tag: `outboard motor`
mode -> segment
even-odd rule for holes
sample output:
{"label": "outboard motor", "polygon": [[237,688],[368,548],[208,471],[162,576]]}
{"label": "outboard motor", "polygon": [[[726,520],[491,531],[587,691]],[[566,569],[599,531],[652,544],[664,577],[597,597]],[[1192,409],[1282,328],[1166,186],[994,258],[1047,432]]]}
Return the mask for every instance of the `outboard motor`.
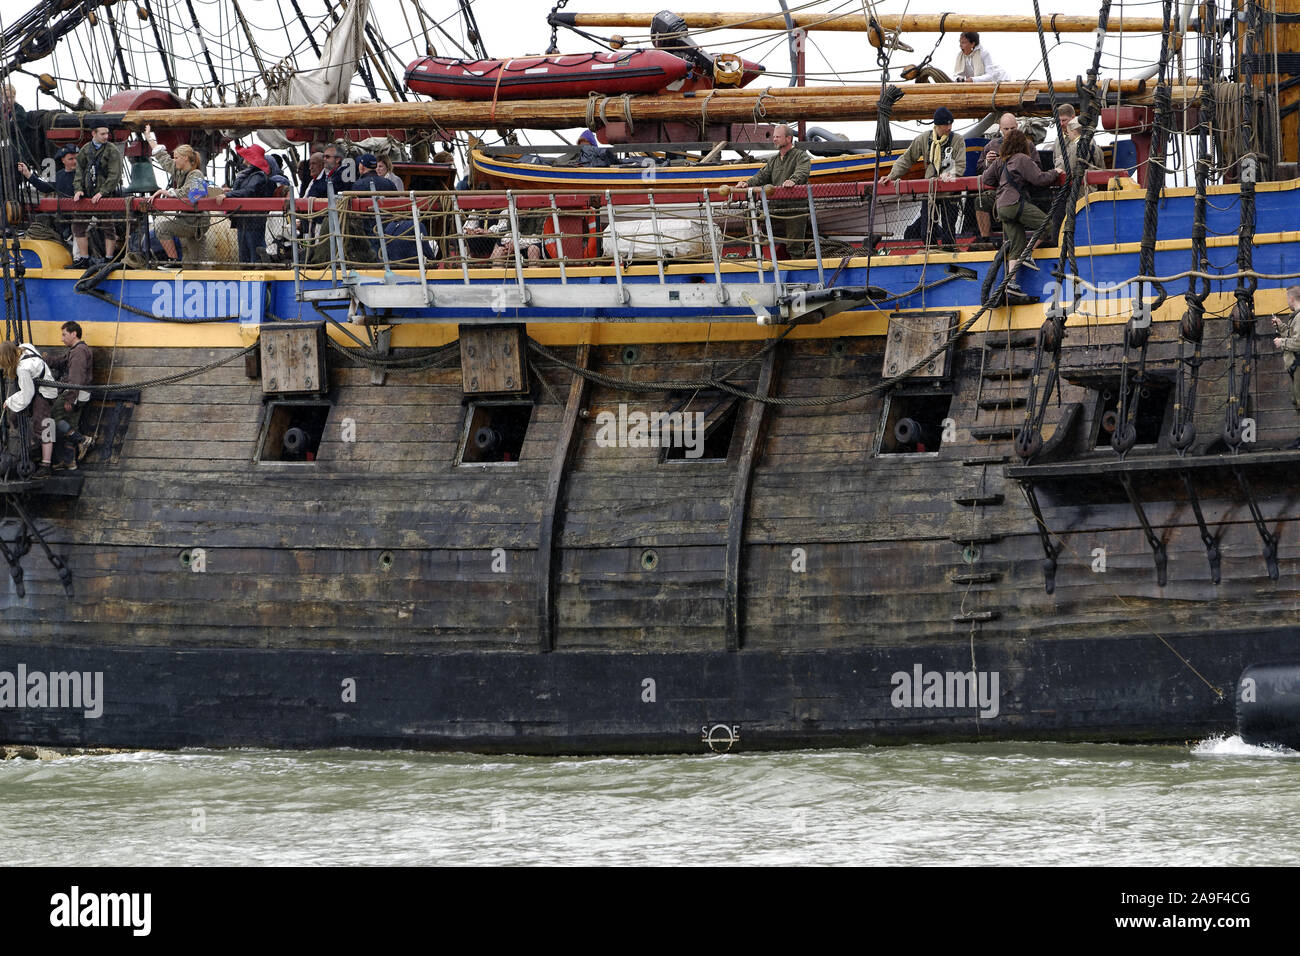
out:
{"label": "outboard motor", "polygon": [[713,61],[689,36],[689,29],[684,19],[675,13],[666,10],[658,13],[652,18],[651,31],[654,48],[672,53],[686,60],[698,74],[708,76],[712,75]]}
{"label": "outboard motor", "polygon": [[1274,663],[1247,667],[1239,679],[1235,703],[1238,732],[1243,741],[1252,745],[1280,745],[1300,751],[1300,663]]}

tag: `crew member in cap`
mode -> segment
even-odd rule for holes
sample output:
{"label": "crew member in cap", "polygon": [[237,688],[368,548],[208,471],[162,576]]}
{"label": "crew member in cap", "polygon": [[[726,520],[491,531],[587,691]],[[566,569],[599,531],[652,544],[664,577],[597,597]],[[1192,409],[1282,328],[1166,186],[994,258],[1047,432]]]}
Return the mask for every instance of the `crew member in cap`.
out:
{"label": "crew member in cap", "polygon": [[[75,181],[77,161],[77,149],[66,145],[55,153],[56,174],[53,183],[40,178],[23,162],[16,163],[18,172],[34,189],[43,194],[55,194],[62,197],[70,198],[75,191]],[[71,223],[65,222],[61,216],[54,214],[41,214],[34,219],[33,228],[43,223],[51,231],[43,236],[52,239],[57,237],[66,243],[69,239]],[[29,229],[29,238],[38,238],[42,237],[40,232]]]}
{"label": "crew member in cap", "polygon": [[[361,216],[350,214],[345,221],[344,231],[356,233],[345,240],[345,250],[350,258],[354,257],[363,261],[374,261],[380,249],[375,233],[375,224],[370,201],[365,201],[366,214]],[[364,153],[357,158],[357,181],[348,189],[363,192],[396,192],[397,188],[391,180],[377,173],[378,161],[373,153]],[[406,226],[410,226],[410,212],[408,206],[402,221]],[[393,222],[384,227],[387,234],[392,232]]]}
{"label": "crew member in cap", "polygon": [[960,51],[954,67],[954,81],[959,82],[1004,82],[1010,79],[1008,72],[996,64],[988,50],[981,45],[979,33],[975,31],[964,31],[959,38]]}
{"label": "crew member in cap", "polygon": [[378,161],[375,155],[370,153],[366,153],[357,158],[358,177],[355,183],[350,189],[358,191],[395,191],[399,188],[388,178],[377,174]]}
{"label": "crew member in cap", "polygon": [[[916,137],[902,156],[893,165],[887,177],[887,182],[896,182],[902,179],[917,162],[924,162],[925,179],[951,179],[965,175],[966,151],[964,138],[953,130],[954,116],[948,108],[940,107],[934,112],[933,127]],[[954,243],[955,202],[945,197],[932,205],[927,197],[923,202],[919,223],[922,229],[921,238],[950,244]]]}
{"label": "crew member in cap", "polygon": [[18,171],[29,184],[39,192],[45,194],[55,194],[70,198],[75,191],[75,180],[77,161],[77,149],[65,145],[57,151],[54,158],[56,166],[55,178],[53,183],[40,179],[23,161],[17,164]]}
{"label": "crew member in cap", "polygon": [[[239,199],[267,198],[272,196],[271,168],[263,147],[255,144],[245,147],[236,147],[235,151],[243,165],[231,188],[217,198],[217,204],[222,205],[227,197]],[[259,261],[257,249],[265,244],[266,211],[243,213],[229,216],[236,229],[238,238],[238,262],[243,263],[255,263]]]}

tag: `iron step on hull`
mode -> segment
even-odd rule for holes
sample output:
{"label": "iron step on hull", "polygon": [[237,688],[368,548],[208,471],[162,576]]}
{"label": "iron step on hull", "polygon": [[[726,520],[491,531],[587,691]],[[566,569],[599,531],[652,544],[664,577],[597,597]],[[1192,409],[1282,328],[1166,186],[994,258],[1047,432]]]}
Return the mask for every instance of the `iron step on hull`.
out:
{"label": "iron step on hull", "polygon": [[[371,652],[0,645],[0,741],[83,747],[165,749],[194,747],[355,748],[538,754],[710,753],[979,740],[1031,740],[1141,742],[1184,741],[1232,731],[1237,677],[1254,662],[1285,657],[1300,635],[1296,626],[1263,631],[1185,634],[1158,640],[1153,636],[985,643],[962,641],[820,652],[726,651],[696,653],[528,652],[375,653]],[[83,674],[86,694],[76,699],[66,674]],[[15,699],[20,678],[28,689],[21,708]]]}

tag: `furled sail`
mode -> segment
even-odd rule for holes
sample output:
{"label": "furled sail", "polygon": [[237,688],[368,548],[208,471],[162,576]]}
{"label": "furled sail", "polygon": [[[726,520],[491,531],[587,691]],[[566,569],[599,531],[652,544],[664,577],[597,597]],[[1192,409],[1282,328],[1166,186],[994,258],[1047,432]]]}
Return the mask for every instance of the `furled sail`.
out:
{"label": "furled sail", "polygon": [[[309,105],[347,102],[350,84],[364,52],[364,26],[369,0],[350,0],[344,13],[329,35],[322,49],[317,67],[292,74],[283,82],[269,88],[264,105]],[[256,132],[262,142],[274,149],[283,149],[291,145],[281,129],[261,129]]]}

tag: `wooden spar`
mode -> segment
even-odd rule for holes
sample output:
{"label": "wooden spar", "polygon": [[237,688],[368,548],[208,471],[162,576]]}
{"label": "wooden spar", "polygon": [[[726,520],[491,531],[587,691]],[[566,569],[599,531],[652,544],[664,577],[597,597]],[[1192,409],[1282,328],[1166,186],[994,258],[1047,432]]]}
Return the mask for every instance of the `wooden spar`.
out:
{"label": "wooden spar", "polygon": [[[865,83],[838,86],[794,87],[763,87],[751,86],[744,89],[718,89],[711,91],[714,98],[744,97],[767,96],[781,97],[861,95],[879,96],[882,90],[881,84]],[[1047,94],[1048,86],[1044,80],[965,83],[944,83],[896,84],[907,96],[914,93],[941,94],[988,94],[1013,88],[1018,92],[1022,90],[1036,94]],[[1155,89],[1155,79],[1129,79],[1110,81],[1108,91],[1122,93],[1126,98]],[[1066,88],[1058,84],[1057,89],[1058,99]]]}
{"label": "wooden spar", "polygon": [[[1037,25],[1032,17],[1007,15],[938,15],[885,15],[880,18],[880,25],[887,31],[938,33],[941,29],[954,36],[962,31],[1036,33]],[[689,29],[742,29],[786,32],[786,18],[763,13],[714,13],[680,13]],[[550,21],[558,25],[586,28],[650,28],[653,14],[627,13],[561,13],[551,14]],[[869,32],[863,13],[859,12],[831,15],[811,13],[791,14],[794,28],[838,32]],[[1061,33],[1091,33],[1097,31],[1098,18],[1044,13],[1041,18],[1045,29]],[[1159,33],[1164,25],[1159,17],[1135,18],[1116,18],[1108,22],[1107,33]]]}
{"label": "wooden spar", "polygon": [[[384,128],[417,128],[482,129],[485,124],[485,105],[481,102],[443,100],[430,102],[335,104],[128,111],[120,114],[63,114],[53,124],[60,128],[91,123],[142,129],[146,123],[160,129],[306,128],[311,129]],[[632,122],[681,121],[693,116],[712,122],[753,122],[759,105],[770,113],[778,102],[780,115],[771,119],[860,120],[875,118],[880,89],[862,88],[824,95],[821,87],[787,88],[778,96],[763,90],[691,94],[599,98],[594,113],[611,122]],[[961,84],[924,84],[904,86],[904,95],[892,109],[893,120],[930,119],[937,107],[947,107],[956,117],[981,118],[991,111],[1013,110],[1023,115],[1046,115],[1051,111],[1042,84],[1011,84],[989,84],[986,92]],[[564,129],[588,124],[590,105],[588,99],[570,98],[549,100],[499,101],[492,126],[519,129]],[[1174,87],[1175,100],[1198,95],[1195,87]],[[1058,102],[1074,102],[1073,91],[1057,89]],[[1125,102],[1141,104],[1150,97],[1124,95]]]}

